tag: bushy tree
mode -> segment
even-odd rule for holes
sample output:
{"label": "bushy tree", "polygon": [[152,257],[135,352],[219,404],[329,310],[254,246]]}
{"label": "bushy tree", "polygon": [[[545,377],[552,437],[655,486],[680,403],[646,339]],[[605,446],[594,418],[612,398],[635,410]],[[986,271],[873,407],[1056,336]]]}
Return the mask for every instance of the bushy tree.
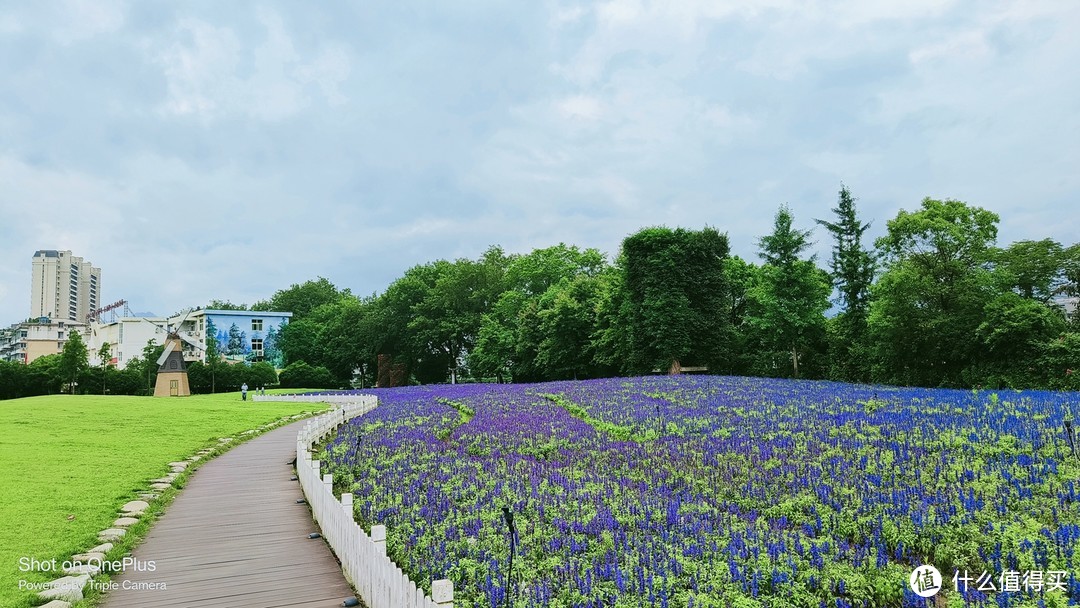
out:
{"label": "bushy tree", "polygon": [[71,330],[62,350],[60,361],[59,370],[62,381],[68,385],[71,392],[75,392],[81,375],[89,368],[88,351],[80,332]]}
{"label": "bushy tree", "polygon": [[888,232],[876,242],[886,261],[886,270],[874,287],[869,322],[874,342],[874,378],[880,382],[929,386],[964,386],[964,369],[980,359],[982,346],[978,340],[976,330],[983,321],[983,312],[996,293],[990,265],[999,218],[995,213],[954,200],[942,201],[926,198],[917,212],[901,211],[887,226]]}
{"label": "bushy tree", "polygon": [[597,372],[591,338],[595,328],[597,307],[602,283],[598,276],[579,275],[571,279],[564,278],[547,289],[538,301],[537,317],[540,339],[537,348],[536,365],[545,371],[546,379],[574,379],[594,377]]}
{"label": "bushy tree", "polygon": [[328,369],[318,366],[312,366],[300,361],[289,365],[279,373],[280,386],[284,388],[307,388],[311,389],[326,388],[334,388],[339,386]]}
{"label": "bushy tree", "polygon": [[726,368],[718,369],[720,373],[747,375],[772,368],[773,356],[767,349],[768,334],[753,323],[753,319],[761,316],[754,293],[759,290],[762,274],[761,268],[735,255],[724,261],[724,271],[729,290],[728,299],[720,313],[726,315],[730,320],[732,330],[731,351],[732,355]]}
{"label": "bushy tree", "polygon": [[214,299],[207,305],[207,309],[214,310],[232,310],[243,311],[248,310],[247,304],[235,304],[228,300],[222,300]]}
{"label": "bushy tree", "polygon": [[277,372],[273,366],[266,362],[256,362],[249,366],[247,383],[251,387],[268,387],[278,385],[278,376]]}
{"label": "bushy tree", "polygon": [[269,300],[257,302],[250,309],[257,311],[270,311],[289,312],[293,314],[291,321],[298,321],[303,319],[320,306],[336,301],[344,295],[348,294],[349,290],[341,291],[330,281],[322,276],[316,279],[307,281],[301,284],[293,284],[289,288],[277,291]]}
{"label": "bushy tree", "polygon": [[1036,300],[1023,297],[1013,292],[1005,292],[988,303],[984,308],[983,319],[976,329],[976,336],[983,351],[979,360],[973,363],[966,379],[969,383],[998,388],[1021,388],[1037,386],[1046,386],[1050,383],[1049,369],[1038,362],[1049,344],[1063,335],[1066,329],[1065,318],[1059,312]]}
{"label": "bushy tree", "polygon": [[684,364],[691,363],[713,367],[724,365],[730,339],[730,325],[726,316],[719,313],[729,297],[723,264],[729,253],[728,237],[711,228],[695,231],[659,227],[643,229],[623,240],[621,261],[629,312],[631,351],[625,370],[639,373],[680,368]]}
{"label": "bushy tree", "polygon": [[[548,293],[563,281],[574,281],[581,277],[596,277],[607,266],[602,254],[596,249],[582,250],[576,247],[560,244],[552,247],[537,249],[527,254],[507,258],[501,293],[497,293],[493,304],[481,315],[478,335],[467,359],[471,370],[480,377],[494,377],[500,381],[508,375],[518,381],[532,381],[553,378],[552,374],[540,361],[543,336],[539,314],[544,305],[541,300],[551,303],[555,302],[554,292]],[[556,352],[560,347],[552,340],[547,346],[546,357],[562,357]],[[585,374],[589,373],[583,368],[578,373]]]}

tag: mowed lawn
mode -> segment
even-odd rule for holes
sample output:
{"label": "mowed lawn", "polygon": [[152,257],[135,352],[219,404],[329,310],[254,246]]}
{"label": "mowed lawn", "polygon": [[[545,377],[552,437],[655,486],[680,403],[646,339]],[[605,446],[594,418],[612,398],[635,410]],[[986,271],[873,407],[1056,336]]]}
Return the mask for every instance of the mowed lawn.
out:
{"label": "mowed lawn", "polygon": [[167,475],[170,461],[182,460],[202,448],[218,446],[220,437],[244,438],[239,434],[286,416],[324,408],[321,404],[242,401],[237,393],[160,400],[148,397],[54,396],[0,401],[0,606],[29,606],[35,595],[19,588],[19,580],[48,581],[56,576],[20,572],[20,558],[63,561],[98,544],[97,532],[109,527],[117,516],[117,508],[148,488],[149,480]]}

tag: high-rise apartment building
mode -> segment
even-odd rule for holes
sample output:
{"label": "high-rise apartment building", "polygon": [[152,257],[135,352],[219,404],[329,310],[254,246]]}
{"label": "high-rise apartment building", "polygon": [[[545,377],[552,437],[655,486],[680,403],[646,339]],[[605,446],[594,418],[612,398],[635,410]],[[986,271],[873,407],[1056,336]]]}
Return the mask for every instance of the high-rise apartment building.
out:
{"label": "high-rise apartment building", "polygon": [[101,270],[68,251],[40,250],[34,253],[32,264],[31,297],[31,318],[44,317],[82,322],[86,321],[88,315],[99,308],[101,300]]}

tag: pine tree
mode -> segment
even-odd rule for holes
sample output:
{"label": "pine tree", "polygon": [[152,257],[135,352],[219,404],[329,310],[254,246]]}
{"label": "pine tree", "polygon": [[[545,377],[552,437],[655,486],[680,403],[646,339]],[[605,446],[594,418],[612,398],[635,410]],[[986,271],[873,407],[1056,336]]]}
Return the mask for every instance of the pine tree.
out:
{"label": "pine tree", "polygon": [[755,302],[755,317],[750,320],[767,337],[768,345],[777,353],[786,352],[791,359],[794,377],[800,376],[800,359],[818,340],[824,329],[824,312],[828,307],[828,281],[825,273],[815,265],[813,256],[803,260],[799,256],[810,247],[809,237],[812,232],[793,229],[793,218],[789,209],[783,205],[776,215],[773,234],[760,238],[760,257],[766,262],[762,268],[762,281],[752,289]]}
{"label": "pine tree", "polygon": [[844,309],[835,320],[835,330],[833,334],[833,375],[844,380],[867,380],[869,371],[863,363],[867,359],[861,353],[866,338],[869,307],[869,292],[876,270],[876,256],[862,246],[862,237],[871,224],[861,222],[858,218],[854,199],[846,186],[841,185],[838,204],[832,211],[837,221],[815,220],[832,234],[834,241],[830,263],[831,276],[833,285],[839,292],[839,303]]}

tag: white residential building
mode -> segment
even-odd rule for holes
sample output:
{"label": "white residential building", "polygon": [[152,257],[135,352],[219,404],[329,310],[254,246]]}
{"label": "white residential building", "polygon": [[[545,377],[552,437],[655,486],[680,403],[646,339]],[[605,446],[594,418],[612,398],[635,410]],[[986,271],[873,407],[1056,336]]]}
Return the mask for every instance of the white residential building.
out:
{"label": "white residential building", "polygon": [[86,322],[90,314],[99,308],[101,301],[101,270],[70,251],[38,250],[32,258],[31,297],[30,318],[46,317],[59,320]]}
{"label": "white residential building", "polygon": [[99,360],[98,354],[103,343],[108,343],[111,356],[111,364],[123,370],[130,360],[143,355],[143,350],[150,341],[155,345],[163,344],[167,335],[165,330],[166,322],[165,318],[121,317],[115,321],[107,323],[95,322],[91,324],[88,345],[90,360],[96,364]]}

